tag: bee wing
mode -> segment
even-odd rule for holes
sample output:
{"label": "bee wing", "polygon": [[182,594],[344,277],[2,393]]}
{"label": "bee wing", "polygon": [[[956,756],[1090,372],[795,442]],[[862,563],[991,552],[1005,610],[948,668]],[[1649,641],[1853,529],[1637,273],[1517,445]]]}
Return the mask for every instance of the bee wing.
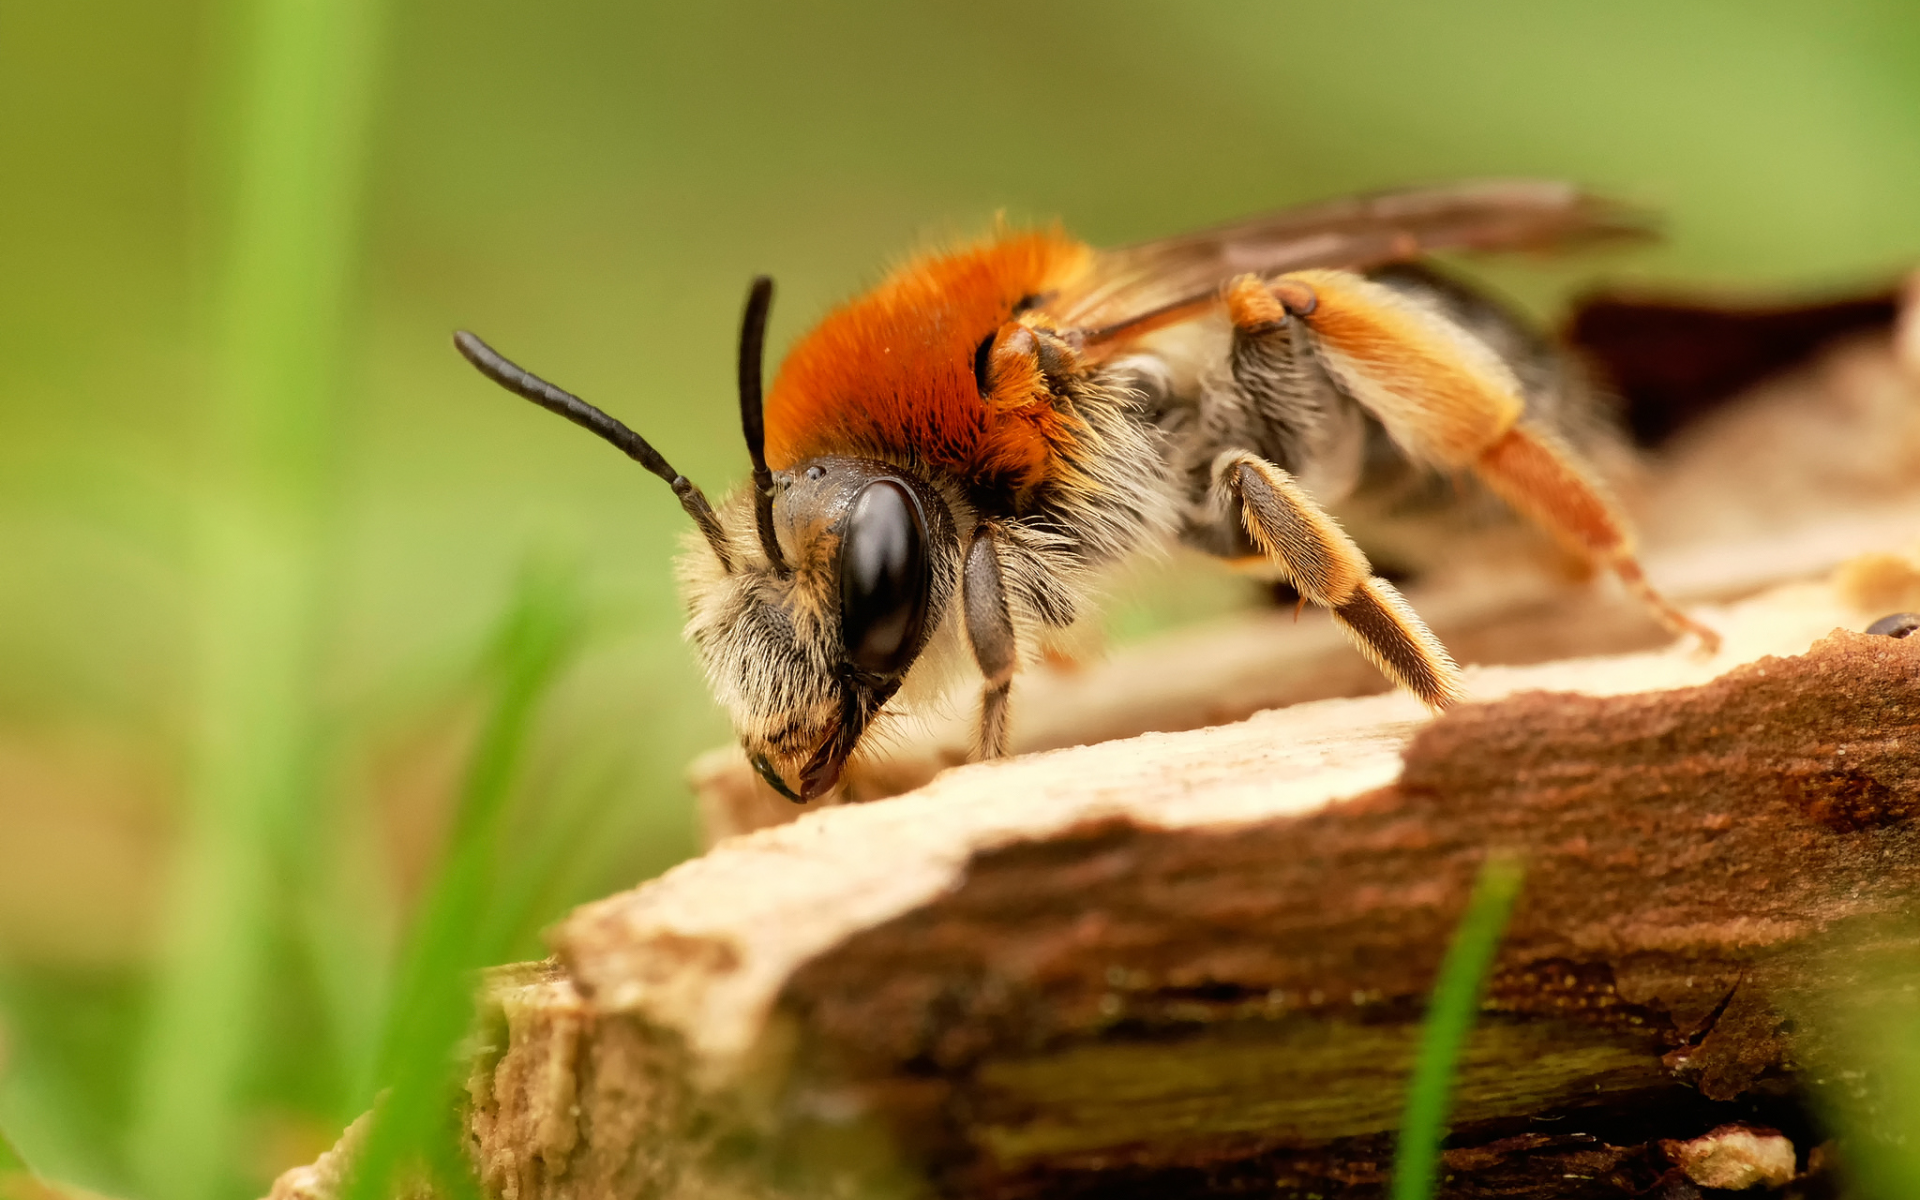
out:
{"label": "bee wing", "polygon": [[1111,341],[1196,316],[1217,301],[1223,283],[1243,274],[1270,276],[1312,267],[1366,269],[1443,250],[1544,250],[1652,236],[1647,215],[1553,181],[1503,180],[1373,194],[1272,213],[1197,233],[1099,253],[1089,272],[1045,306],[1056,319],[1085,331],[1090,343]]}

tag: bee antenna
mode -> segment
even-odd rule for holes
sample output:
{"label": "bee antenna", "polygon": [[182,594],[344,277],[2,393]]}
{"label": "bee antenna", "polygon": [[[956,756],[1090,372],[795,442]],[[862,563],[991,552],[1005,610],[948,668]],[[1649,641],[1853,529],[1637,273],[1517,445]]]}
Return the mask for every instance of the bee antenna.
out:
{"label": "bee antenna", "polygon": [[775,572],[784,576],[790,572],[778,542],[773,519],[774,483],[765,459],[762,366],[766,325],[773,292],[773,281],[768,276],[758,276],[752,281],[742,321],[738,366],[739,393],[743,434],[751,460],[757,532],[762,548]]}
{"label": "bee antenna", "polygon": [[453,339],[456,350],[484,375],[502,387],[586,429],[610,443],[671,486],[685,511],[693,518],[725,570],[732,572],[733,564],[723,529],[707,499],[697,486],[674,469],[645,439],[616,419],[591,404],[529,372],[498,353],[477,336],[464,330],[455,333]]}

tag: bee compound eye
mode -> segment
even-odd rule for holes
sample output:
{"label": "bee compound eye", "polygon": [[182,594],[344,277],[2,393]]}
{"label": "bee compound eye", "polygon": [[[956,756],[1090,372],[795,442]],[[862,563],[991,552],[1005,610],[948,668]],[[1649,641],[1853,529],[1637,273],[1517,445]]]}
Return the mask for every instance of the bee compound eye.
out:
{"label": "bee compound eye", "polygon": [[904,672],[919,644],[929,604],[930,579],[925,522],[919,503],[903,485],[890,479],[870,483],[857,495],[845,530],[839,566],[841,628],[847,662],[863,674],[886,677]]}

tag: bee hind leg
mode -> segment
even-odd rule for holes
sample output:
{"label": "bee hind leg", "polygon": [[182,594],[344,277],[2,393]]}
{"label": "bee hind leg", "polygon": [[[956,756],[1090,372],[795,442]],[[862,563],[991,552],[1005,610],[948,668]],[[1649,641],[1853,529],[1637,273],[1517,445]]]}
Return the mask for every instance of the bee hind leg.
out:
{"label": "bee hind leg", "polygon": [[1721,635],[1686,615],[1651,586],[1637,558],[1624,520],[1584,473],[1566,448],[1550,435],[1518,423],[1479,455],[1473,467],[1482,481],[1503,500],[1577,552],[1610,568],[1628,589],[1672,632],[1693,634],[1708,653],[1718,650]]}
{"label": "bee hind leg", "polygon": [[1304,598],[1328,609],[1355,645],[1383,674],[1436,710],[1447,707],[1462,695],[1457,666],[1421,619],[1389,583],[1373,575],[1367,558],[1332,518],[1313,501],[1285,470],[1245,451],[1226,451],[1215,461],[1215,497],[1230,508],[1236,506],[1249,537]]}
{"label": "bee hind leg", "polygon": [[1554,435],[1529,423],[1517,378],[1493,350],[1445,317],[1355,274],[1331,270],[1304,270],[1263,282],[1249,277],[1236,281],[1227,299],[1237,326],[1298,319],[1306,328],[1323,366],[1347,394],[1372,413],[1409,457],[1448,470],[1469,469],[1509,505],[1590,561],[1607,567],[1672,630],[1696,635],[1706,650],[1718,649],[1719,634],[1682,613],[1653,588],[1636,559],[1628,524],[1589,470]]}
{"label": "bee hind leg", "polygon": [[994,526],[984,520],[975,529],[965,558],[962,585],[962,616],[970,645],[984,680],[976,748],[979,759],[994,759],[1006,756],[1009,733],[1010,685],[1017,666],[1017,646]]}

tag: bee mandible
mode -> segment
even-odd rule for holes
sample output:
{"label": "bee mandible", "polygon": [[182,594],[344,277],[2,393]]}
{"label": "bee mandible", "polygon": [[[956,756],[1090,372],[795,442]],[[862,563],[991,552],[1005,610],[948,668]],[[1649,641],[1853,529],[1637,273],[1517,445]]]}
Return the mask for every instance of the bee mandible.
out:
{"label": "bee mandible", "polygon": [[1331,616],[1379,671],[1437,711],[1462,695],[1456,663],[1327,509],[1363,488],[1382,457],[1405,469],[1470,477],[1593,564],[1610,569],[1669,627],[1715,646],[1718,637],[1657,594],[1638,565],[1627,524],[1575,447],[1565,364],[1478,297],[1417,264],[1436,250],[1543,250],[1643,232],[1637,215],[1558,183],[1503,181],[1368,196],[1285,212],[1127,249],[1098,252],[1058,232],[1003,232],[977,245],[915,259],[830,315],[791,348],[762,404],[762,357],[772,283],[761,277],[749,291],[739,346],[739,401],[752,482],[717,506],[625,424],[504,359],[468,332],[455,335],[459,351],[496,382],[598,434],[670,484],[698,531],[679,561],[691,640],[755,770],[779,793],[799,803],[827,795],[878,718],[943,682],[943,665],[970,657],[981,681],[976,750],[985,759],[1006,753],[1012,679],[1083,613],[1102,573],[1125,558],[1177,541],[1272,573]]}

